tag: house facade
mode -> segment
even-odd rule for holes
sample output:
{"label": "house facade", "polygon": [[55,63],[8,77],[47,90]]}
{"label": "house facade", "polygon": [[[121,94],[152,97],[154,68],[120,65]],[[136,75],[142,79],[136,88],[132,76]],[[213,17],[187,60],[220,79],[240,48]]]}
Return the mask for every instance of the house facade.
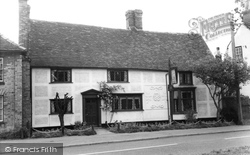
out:
{"label": "house facade", "polygon": [[[207,89],[194,75],[191,71],[192,63],[197,60],[204,58],[210,58],[212,55],[202,37],[190,38],[189,34],[174,33],[166,33],[143,31],[142,22],[142,10],[130,10],[126,12],[127,29],[114,29],[84,25],[34,20],[29,18],[29,8],[26,0],[19,0],[20,6],[20,36],[27,46],[28,55],[31,59],[32,127],[36,128],[41,127],[49,127],[60,126],[59,122],[58,113],[55,107],[55,96],[58,91],[61,100],[66,93],[74,98],[68,102],[67,112],[64,117],[65,121],[65,125],[70,125],[77,121],[85,122],[88,124],[99,126],[106,123],[114,123],[115,121],[132,122],[168,121],[170,117],[170,107],[174,107],[172,115],[174,120],[181,120],[185,119],[185,112],[189,110],[196,110],[198,118],[211,118],[216,117],[216,109]],[[109,85],[120,85],[125,89],[114,92],[115,98],[113,102],[111,111],[106,111],[100,108],[103,102],[98,96],[100,92],[100,87],[99,83],[104,81]],[[173,103],[170,104],[170,98],[168,89],[169,67],[168,60],[170,59],[173,66],[178,67],[177,82],[174,86]]]}
{"label": "house facade", "polygon": [[18,45],[4,37],[0,34],[0,131],[5,130],[11,130],[20,129],[21,127],[31,123],[31,111],[30,94],[30,90],[29,83],[30,85],[29,72],[30,74],[29,65],[29,60],[26,55],[27,53],[26,49]]}
{"label": "house facade", "polygon": [[[247,62],[249,66],[250,62],[250,38],[249,40],[250,32],[250,10],[248,10],[243,13],[243,23],[237,31],[234,36],[235,42],[235,53],[236,59],[237,61],[241,61],[243,60]],[[247,96],[250,96],[250,86],[248,82],[246,85],[242,85],[241,88],[240,93]],[[231,44],[230,42],[227,53],[232,56],[232,49]]]}

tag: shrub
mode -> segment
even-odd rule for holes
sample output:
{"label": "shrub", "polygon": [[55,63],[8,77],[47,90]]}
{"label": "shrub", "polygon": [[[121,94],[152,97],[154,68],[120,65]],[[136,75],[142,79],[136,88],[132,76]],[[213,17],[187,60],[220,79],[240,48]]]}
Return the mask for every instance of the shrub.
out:
{"label": "shrub", "polygon": [[186,110],[185,117],[187,122],[195,122],[197,120],[196,117],[197,114],[196,111],[192,110],[188,110],[187,112]]}
{"label": "shrub", "polygon": [[[52,128],[52,130],[42,131],[35,130],[37,131],[35,132],[33,132],[32,138],[46,138],[57,137],[61,137],[62,135],[60,129],[53,130]],[[83,130],[78,129],[76,130],[65,129],[65,135],[70,136],[76,136],[91,135],[95,135],[96,133],[96,132],[93,128],[89,127],[90,128],[87,128]]]}
{"label": "shrub", "polygon": [[142,132],[147,132],[163,130],[183,129],[201,128],[216,127],[232,125],[233,124],[232,122],[222,121],[220,120],[216,122],[214,121],[210,122],[206,122],[200,121],[195,123],[193,122],[186,123],[182,122],[183,123],[175,122],[175,120],[172,124],[162,123],[147,124],[143,124],[137,123],[139,124],[133,123],[119,123],[112,125],[111,124],[110,131],[112,132],[119,133],[123,133]]}
{"label": "shrub", "polygon": [[221,110],[221,114],[222,118],[223,119],[230,122],[233,121],[235,123],[239,122],[238,121],[238,117],[237,112],[231,107],[227,107],[229,108],[224,108]]}

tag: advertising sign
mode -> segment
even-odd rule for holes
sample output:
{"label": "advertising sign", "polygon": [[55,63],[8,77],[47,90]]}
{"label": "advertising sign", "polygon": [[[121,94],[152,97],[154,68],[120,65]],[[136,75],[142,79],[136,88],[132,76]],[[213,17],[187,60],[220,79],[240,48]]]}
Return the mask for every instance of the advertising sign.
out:
{"label": "advertising sign", "polygon": [[231,14],[229,13],[224,13],[226,14],[222,14],[206,19],[205,19],[201,17],[195,18],[191,18],[193,19],[189,20],[189,25],[192,29],[191,28],[190,32],[197,33],[204,37],[205,41],[209,41],[215,39],[220,36],[230,34],[231,29],[230,26],[230,22]]}

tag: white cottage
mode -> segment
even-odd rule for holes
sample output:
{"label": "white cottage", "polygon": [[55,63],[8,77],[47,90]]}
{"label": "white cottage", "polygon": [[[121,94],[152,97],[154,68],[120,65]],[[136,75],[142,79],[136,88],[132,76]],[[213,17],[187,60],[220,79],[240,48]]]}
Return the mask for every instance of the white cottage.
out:
{"label": "white cottage", "polygon": [[[142,26],[142,10],[130,10],[126,12],[127,29],[115,29],[83,25],[43,21],[29,19],[27,12],[22,9],[28,9],[26,0],[19,0],[20,4],[20,36],[27,44],[27,48],[31,59],[32,125],[34,128],[41,127],[50,127],[59,126],[59,121],[58,114],[54,107],[54,99],[57,91],[62,99],[65,92],[74,97],[69,104],[65,118],[65,125],[73,124],[77,121],[99,126],[108,122],[112,123],[116,121],[129,122],[169,121],[169,107],[173,106],[173,120],[180,120],[185,119],[184,114],[187,110],[192,109],[197,111],[198,118],[209,118],[216,117],[216,110],[210,97],[207,89],[193,74],[190,70],[190,62],[207,57],[213,57],[202,37],[195,38],[191,37],[187,34],[175,33],[166,33],[143,31]],[[100,93],[98,82],[105,81],[109,85],[121,85],[125,91],[118,91],[114,93],[119,97],[113,106],[112,111],[106,112],[99,108],[103,102],[96,96]],[[170,105],[169,94],[167,90],[168,69],[168,61],[169,57],[178,69],[178,82],[175,86],[174,97],[172,105]]]}
{"label": "white cottage", "polygon": [[[239,61],[243,60],[247,62],[249,66],[250,62],[250,9],[243,13],[243,23],[237,31],[234,36],[235,42],[235,49],[236,59]],[[242,95],[250,96],[250,85],[249,83],[245,85],[240,86],[243,88],[240,91]],[[231,41],[230,44],[228,46],[228,51],[227,51],[230,56],[232,56],[232,52]]]}

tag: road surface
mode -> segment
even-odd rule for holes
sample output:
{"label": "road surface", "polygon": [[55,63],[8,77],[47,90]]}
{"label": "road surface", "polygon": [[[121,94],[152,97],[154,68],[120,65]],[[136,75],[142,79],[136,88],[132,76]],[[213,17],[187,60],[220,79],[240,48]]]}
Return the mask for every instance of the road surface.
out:
{"label": "road surface", "polygon": [[187,155],[207,153],[213,150],[217,150],[224,149],[232,147],[246,146],[250,146],[250,131],[243,131],[239,132],[235,132],[215,134],[202,135],[190,136],[179,137],[165,138],[152,140],[148,140],[129,142],[114,143],[93,145],[81,146],[64,148],[64,155]]}

